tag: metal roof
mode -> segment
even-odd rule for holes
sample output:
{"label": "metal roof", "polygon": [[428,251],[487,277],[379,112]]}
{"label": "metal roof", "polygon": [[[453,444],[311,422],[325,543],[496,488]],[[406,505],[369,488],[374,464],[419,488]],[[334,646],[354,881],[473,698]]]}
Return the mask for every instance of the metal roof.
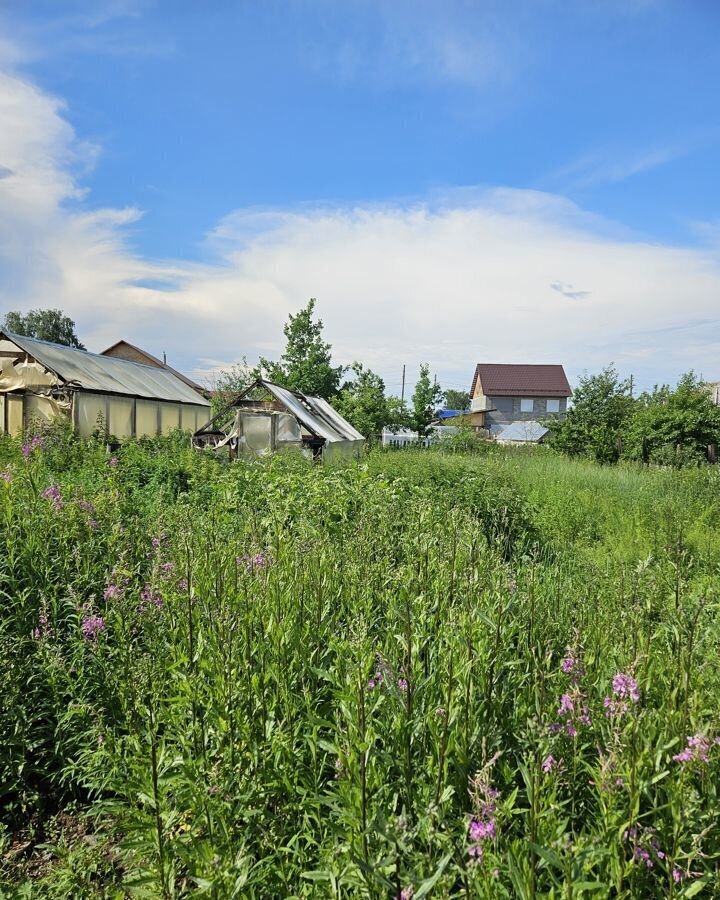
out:
{"label": "metal roof", "polygon": [[479,378],[483,395],[491,397],[501,396],[530,397],[536,396],[549,397],[570,397],[572,392],[562,365],[506,364],[477,364],[471,388],[471,396],[474,396],[476,385]]}
{"label": "metal roof", "polygon": [[549,433],[549,429],[536,421],[515,421],[509,425],[496,435],[496,440],[501,442],[505,441],[520,442],[538,442]]}
{"label": "metal roof", "polygon": [[329,442],[364,440],[363,436],[355,429],[323,398],[309,396],[296,391],[292,391],[270,382],[263,380],[259,380],[247,390],[259,385],[264,387],[284,405],[298,420],[304,426],[313,433]]}
{"label": "metal roof", "polygon": [[210,403],[168,370],[115,357],[105,356],[7,332],[0,332],[10,340],[66,383],[71,383],[87,391],[169,401],[208,407]]}
{"label": "metal roof", "polygon": [[102,356],[112,356],[115,358],[126,358],[132,361],[138,361],[112,352],[118,348],[126,347],[134,351],[144,357],[150,365],[166,369],[197,392],[202,394],[204,391],[203,387],[171,366],[165,361],[159,359],[150,353],[123,339],[117,341],[101,353]]}

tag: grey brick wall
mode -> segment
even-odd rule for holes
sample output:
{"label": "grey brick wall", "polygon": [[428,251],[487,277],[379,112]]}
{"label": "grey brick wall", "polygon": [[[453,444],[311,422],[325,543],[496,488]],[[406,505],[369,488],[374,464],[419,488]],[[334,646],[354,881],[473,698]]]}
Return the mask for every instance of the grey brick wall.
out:
{"label": "grey brick wall", "polygon": [[547,413],[547,398],[533,398],[533,412],[521,412],[521,398],[515,397],[488,397],[489,406],[495,407],[495,411],[485,414],[485,428],[491,428],[495,426],[504,426],[516,421],[542,420],[550,416],[564,417],[567,410],[567,398],[559,398],[559,413]]}

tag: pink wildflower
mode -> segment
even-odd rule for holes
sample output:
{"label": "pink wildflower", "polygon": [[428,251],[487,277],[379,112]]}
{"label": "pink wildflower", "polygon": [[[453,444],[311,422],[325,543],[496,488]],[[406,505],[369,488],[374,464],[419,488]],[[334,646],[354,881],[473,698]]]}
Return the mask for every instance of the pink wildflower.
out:
{"label": "pink wildflower", "polygon": [[680,763],[697,762],[707,763],[709,760],[709,752],[713,743],[717,743],[717,740],[712,742],[704,735],[699,733],[693,736],[687,736],[687,740],[686,747],[679,753],[673,756],[673,760]]}
{"label": "pink wildflower", "polygon": [[99,635],[106,630],[104,620],[101,616],[85,614],[82,621],[81,628],[83,636],[86,641],[95,641]]}

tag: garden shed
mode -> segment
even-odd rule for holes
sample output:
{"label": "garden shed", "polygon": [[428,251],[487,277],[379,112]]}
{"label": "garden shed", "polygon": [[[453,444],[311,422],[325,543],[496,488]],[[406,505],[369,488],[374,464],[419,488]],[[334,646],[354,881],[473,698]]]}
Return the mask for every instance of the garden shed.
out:
{"label": "garden shed", "polygon": [[329,459],[356,455],[363,446],[365,438],[324,399],[293,391],[262,379],[257,379],[229,403],[211,420],[194,434],[193,443],[195,447],[226,451],[231,459],[241,455],[262,456],[275,452],[290,449],[299,450],[311,457]]}
{"label": "garden shed", "polygon": [[29,429],[34,421],[45,422],[63,418],[70,421],[78,434],[86,438],[101,426],[107,435],[120,439],[165,434],[178,427],[192,432],[209,416],[210,403],[168,370],[84,351],[23,336],[0,330],[0,433],[18,434]]}

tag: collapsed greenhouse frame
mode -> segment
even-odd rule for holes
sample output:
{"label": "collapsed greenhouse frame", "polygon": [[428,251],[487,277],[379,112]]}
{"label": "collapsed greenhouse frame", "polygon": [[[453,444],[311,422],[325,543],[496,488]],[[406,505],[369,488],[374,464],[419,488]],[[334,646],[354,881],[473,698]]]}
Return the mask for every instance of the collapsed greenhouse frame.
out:
{"label": "collapsed greenhouse frame", "polygon": [[209,448],[219,452],[226,452],[231,460],[240,456],[263,456],[279,451],[295,449],[312,458],[331,459],[358,455],[366,439],[324,399],[288,389],[263,379],[257,379],[222,409],[193,436],[193,446],[199,449]]}
{"label": "collapsed greenhouse frame", "polygon": [[101,423],[106,435],[121,439],[167,434],[177,428],[193,432],[208,416],[210,403],[167,370],[119,358],[109,357],[0,330],[0,432],[15,435],[25,432],[33,425],[62,420],[69,421],[82,438],[98,432]]}

